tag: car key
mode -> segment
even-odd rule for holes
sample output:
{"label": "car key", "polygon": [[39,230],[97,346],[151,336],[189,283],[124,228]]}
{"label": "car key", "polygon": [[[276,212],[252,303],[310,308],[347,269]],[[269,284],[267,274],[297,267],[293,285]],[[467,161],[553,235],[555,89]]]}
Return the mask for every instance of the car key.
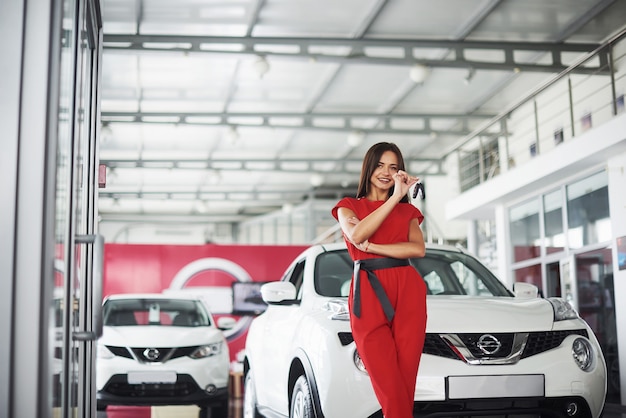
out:
{"label": "car key", "polygon": [[425,191],[423,183],[419,182],[415,184],[415,185],[413,193],[413,199],[414,199],[419,195],[421,199],[425,199]]}

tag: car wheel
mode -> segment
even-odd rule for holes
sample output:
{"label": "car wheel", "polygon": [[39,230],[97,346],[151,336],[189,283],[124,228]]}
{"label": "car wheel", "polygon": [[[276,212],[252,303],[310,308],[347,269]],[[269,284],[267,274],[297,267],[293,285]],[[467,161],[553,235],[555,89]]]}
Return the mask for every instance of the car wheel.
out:
{"label": "car wheel", "polygon": [[311,392],[306,376],[302,375],[297,380],[294,387],[291,399],[290,418],[314,418]]}
{"label": "car wheel", "polygon": [[243,413],[243,418],[262,418],[262,415],[259,414],[257,407],[257,402],[252,371],[250,369],[245,377],[244,386]]}

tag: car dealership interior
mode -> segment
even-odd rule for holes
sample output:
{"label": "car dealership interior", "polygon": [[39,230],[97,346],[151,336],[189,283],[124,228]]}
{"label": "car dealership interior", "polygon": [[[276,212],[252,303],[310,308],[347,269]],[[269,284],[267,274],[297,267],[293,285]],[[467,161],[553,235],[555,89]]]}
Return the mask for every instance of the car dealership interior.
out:
{"label": "car dealership interior", "polygon": [[[243,417],[246,330],[265,309],[260,285],[279,280],[296,256],[313,245],[343,242],[343,235],[331,211],[340,198],[356,196],[364,153],[377,142],[394,142],[403,152],[407,172],[419,178],[425,192],[411,201],[425,215],[421,227],[426,244],[462,248],[486,266],[513,293],[515,282],[533,285],[539,298],[563,298],[589,326],[602,351],[606,372],[604,417],[626,417],[626,376],[618,365],[626,363],[626,57],[626,1],[618,0],[189,0],[17,0],[0,3],[0,124],[4,127],[0,160],[0,249],[0,364],[0,417]],[[212,326],[225,338],[171,349],[167,355],[203,359],[219,355],[229,364],[217,387],[205,375],[204,392],[227,394],[228,404],[207,410],[177,393],[178,405],[153,397],[144,402],[104,396],[104,383],[140,399],[147,387],[181,384],[174,372],[149,375],[167,343],[147,342],[124,348],[120,335],[139,336],[137,328],[117,332],[113,327],[163,325],[167,334],[175,327]],[[137,293],[201,299],[195,321],[182,322],[191,302],[171,308],[153,301],[136,308],[132,324],[103,317],[102,302],[111,296]],[[142,366],[114,385],[115,373],[101,359],[141,359]],[[104,372],[113,375],[110,383],[97,381]],[[571,385],[572,395],[582,390],[578,382]]]}

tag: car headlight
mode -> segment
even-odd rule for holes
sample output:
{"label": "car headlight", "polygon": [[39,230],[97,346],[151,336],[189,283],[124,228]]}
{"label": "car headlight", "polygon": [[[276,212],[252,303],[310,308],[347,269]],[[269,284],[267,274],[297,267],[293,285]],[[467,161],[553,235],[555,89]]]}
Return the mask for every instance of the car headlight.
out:
{"label": "car headlight", "polygon": [[356,349],[354,350],[353,359],[354,363],[357,369],[362,372],[366,374],[367,374],[367,372],[364,364],[357,350]]}
{"label": "car headlight", "polygon": [[572,344],[572,355],[576,363],[581,370],[586,371],[592,367],[593,363],[593,348],[588,340],[583,338],[576,338]]}
{"label": "car headlight", "polygon": [[554,317],[555,321],[559,321],[578,318],[579,316],[575,309],[566,301],[560,298],[549,298],[547,299],[551,304],[554,311]]}
{"label": "car headlight", "polygon": [[97,346],[97,358],[104,359],[111,359],[115,357],[115,353],[114,355],[103,343],[98,343]]}
{"label": "car headlight", "polygon": [[324,305],[324,309],[331,312],[331,320],[340,320],[349,321],[349,313],[348,304],[347,300],[343,299],[331,299]]}
{"label": "car headlight", "polygon": [[194,359],[199,359],[209,357],[220,354],[222,347],[222,341],[217,343],[207,344],[199,347],[191,354],[188,356]]}

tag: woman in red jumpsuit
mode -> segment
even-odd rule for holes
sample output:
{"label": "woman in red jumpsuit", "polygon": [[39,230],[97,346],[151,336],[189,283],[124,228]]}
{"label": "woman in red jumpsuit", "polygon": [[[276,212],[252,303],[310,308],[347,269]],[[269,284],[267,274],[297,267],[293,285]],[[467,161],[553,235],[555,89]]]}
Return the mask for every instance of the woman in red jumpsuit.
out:
{"label": "woman in red jumpsuit", "polygon": [[425,337],[426,321],[426,286],[419,274],[408,262],[408,258],[425,256],[425,246],[420,224],[423,219],[422,213],[409,202],[407,194],[410,187],[417,183],[419,179],[406,174],[402,154],[394,143],[381,142],[372,146],[365,155],[356,198],[344,198],[333,208],[332,213],[339,223],[351,257],[356,263],[349,300],[351,326],[357,349],[367,370],[385,418],[412,418],[416,379]]}

